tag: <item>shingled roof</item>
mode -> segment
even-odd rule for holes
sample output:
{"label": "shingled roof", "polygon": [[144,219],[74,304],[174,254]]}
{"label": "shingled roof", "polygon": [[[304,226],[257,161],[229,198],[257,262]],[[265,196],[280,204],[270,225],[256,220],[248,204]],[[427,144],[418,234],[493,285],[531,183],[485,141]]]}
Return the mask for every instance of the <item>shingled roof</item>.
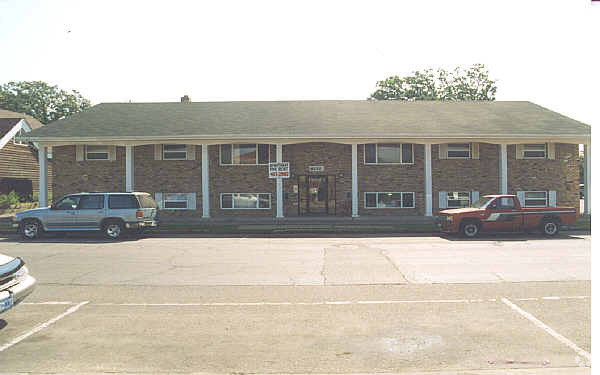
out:
{"label": "shingled roof", "polygon": [[101,142],[167,140],[195,140],[199,143],[229,139],[233,140],[252,139],[359,139],[474,138],[488,139],[501,138],[567,138],[573,141],[590,139],[590,126],[529,102],[518,101],[461,102],[419,101],[414,102],[394,101],[365,101],[277,101],[255,102],[127,103],[103,103],[64,119],[53,122],[28,134],[30,140],[60,144],[90,141]]}
{"label": "shingled roof", "polygon": [[32,129],[35,129],[43,127],[43,124],[33,117],[32,116],[3,109],[0,108],[0,119],[25,119]]}

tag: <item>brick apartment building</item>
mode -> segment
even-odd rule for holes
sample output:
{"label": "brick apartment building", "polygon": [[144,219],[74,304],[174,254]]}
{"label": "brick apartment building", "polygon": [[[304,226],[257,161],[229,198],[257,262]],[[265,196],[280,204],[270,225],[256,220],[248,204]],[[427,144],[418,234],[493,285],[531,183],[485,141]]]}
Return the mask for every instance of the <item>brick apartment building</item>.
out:
{"label": "brick apartment building", "polygon": [[[145,191],[153,194],[163,210],[161,216],[200,215],[205,218],[233,215],[263,215],[277,217],[308,215],[362,216],[371,215],[431,216],[442,209],[467,205],[483,194],[516,193],[525,206],[546,206],[563,205],[579,207],[578,144],[585,144],[588,176],[590,135],[589,126],[529,102],[288,101],[283,102],[145,103],[117,103],[99,104],[88,110],[29,133],[26,139],[53,148],[55,175],[52,185],[55,197],[82,191]],[[268,162],[289,162],[289,179],[269,179]],[[40,170],[42,183],[46,182],[43,164]]]}

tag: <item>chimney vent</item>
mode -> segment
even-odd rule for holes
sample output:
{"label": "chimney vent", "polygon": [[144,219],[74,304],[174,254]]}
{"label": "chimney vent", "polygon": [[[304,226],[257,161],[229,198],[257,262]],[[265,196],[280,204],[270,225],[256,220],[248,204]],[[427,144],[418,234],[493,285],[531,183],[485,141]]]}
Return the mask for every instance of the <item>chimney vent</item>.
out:
{"label": "chimney vent", "polygon": [[191,101],[190,97],[187,94],[182,97],[181,98],[181,103],[187,103],[191,102]]}

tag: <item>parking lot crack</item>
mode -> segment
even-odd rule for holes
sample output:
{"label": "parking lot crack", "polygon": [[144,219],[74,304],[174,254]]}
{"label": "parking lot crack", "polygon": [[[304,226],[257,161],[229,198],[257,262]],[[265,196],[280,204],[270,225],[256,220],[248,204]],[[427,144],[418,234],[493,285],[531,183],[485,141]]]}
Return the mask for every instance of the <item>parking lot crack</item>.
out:
{"label": "parking lot crack", "polygon": [[398,266],[388,255],[385,250],[381,249],[376,249],[379,253],[382,256],[389,262],[396,271],[402,278],[404,282],[408,283],[409,282],[405,275],[403,273]]}
{"label": "parking lot crack", "polygon": [[327,253],[327,248],[325,247],[323,247],[323,256],[322,269],[320,273],[323,279],[323,284],[324,286],[327,285],[326,269]]}

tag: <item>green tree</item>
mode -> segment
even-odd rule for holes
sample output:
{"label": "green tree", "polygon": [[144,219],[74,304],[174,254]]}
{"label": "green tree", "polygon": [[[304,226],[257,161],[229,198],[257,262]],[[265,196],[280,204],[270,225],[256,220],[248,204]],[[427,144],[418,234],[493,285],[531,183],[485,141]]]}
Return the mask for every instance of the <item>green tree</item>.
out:
{"label": "green tree", "polygon": [[402,77],[392,76],[377,82],[377,89],[368,99],[373,100],[405,100],[409,101],[422,100],[434,100],[457,101],[474,100],[493,101],[497,90],[496,81],[489,78],[489,73],[483,64],[475,64],[467,70],[457,67],[452,71],[447,71],[441,68],[435,69],[429,68],[422,71],[415,71],[410,75]]}
{"label": "green tree", "polygon": [[37,119],[44,124],[66,117],[91,107],[90,101],[82,96],[78,91],[72,90],[70,92],[60,89],[56,86],[51,86],[44,82],[40,81],[20,81],[18,82],[10,82],[0,85],[0,108],[30,115]]}

